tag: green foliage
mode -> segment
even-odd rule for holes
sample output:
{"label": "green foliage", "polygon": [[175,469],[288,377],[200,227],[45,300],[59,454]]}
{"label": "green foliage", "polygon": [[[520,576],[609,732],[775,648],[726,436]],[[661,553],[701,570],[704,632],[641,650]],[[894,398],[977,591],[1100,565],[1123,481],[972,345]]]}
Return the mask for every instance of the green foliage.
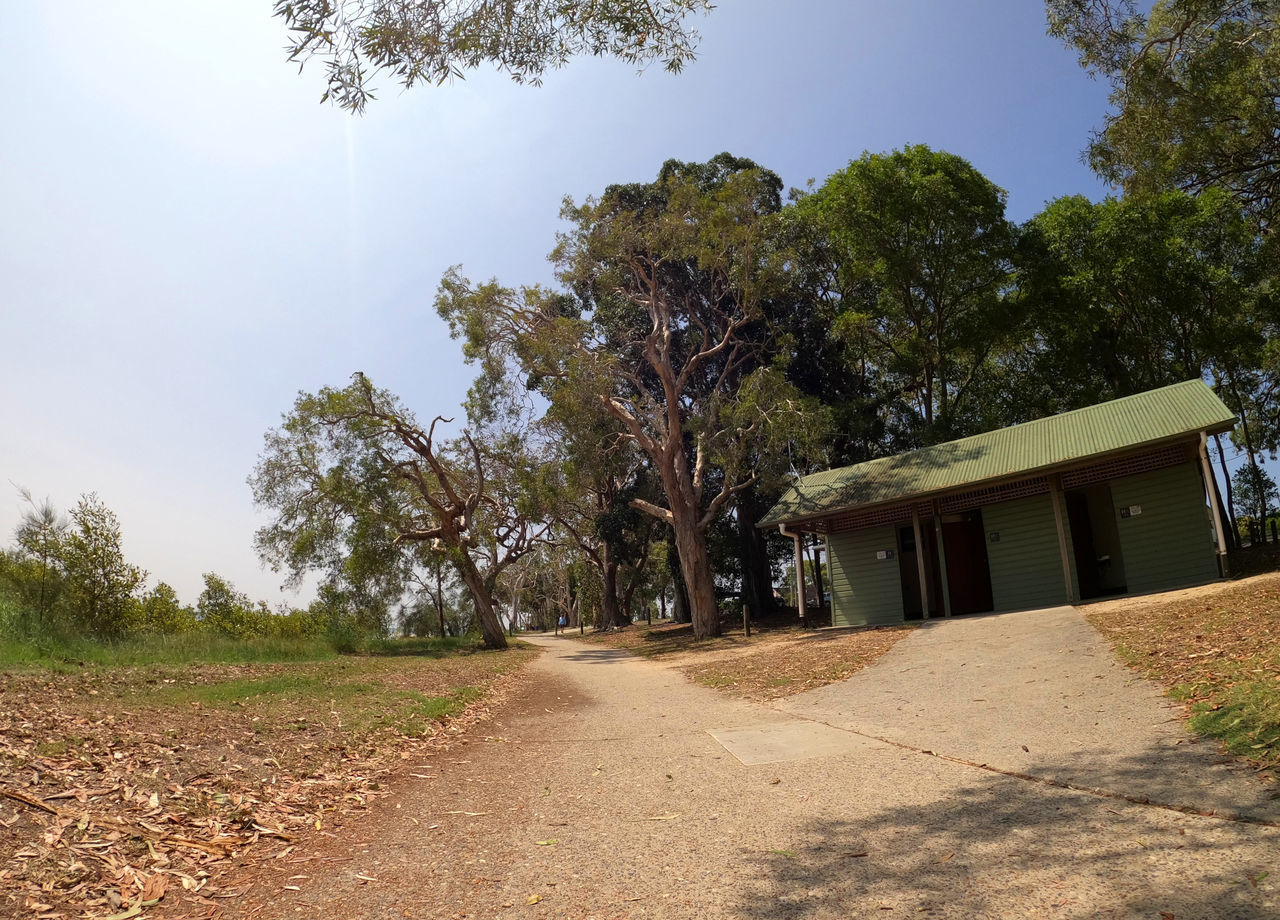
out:
{"label": "green foliage", "polygon": [[1234,508],[1238,516],[1251,518],[1255,521],[1267,522],[1269,516],[1276,513],[1276,502],[1280,501],[1280,492],[1274,479],[1263,467],[1250,464],[1239,467],[1232,478],[1232,495]]}
{"label": "green foliage", "polygon": [[195,611],[181,604],[173,588],[164,582],[160,582],[151,590],[143,594],[135,606],[131,622],[132,628],[140,632],[167,635],[189,632],[197,628],[198,622]]}
{"label": "green foliage", "polygon": [[538,544],[544,529],[538,496],[527,487],[536,480],[536,464],[517,433],[477,425],[449,442],[437,439],[437,425],[451,421],[437,417],[425,430],[395,396],[375,387],[359,372],[348,387],[300,395],[279,429],[267,433],[265,449],[250,480],[256,503],[276,513],[255,538],[260,556],[277,570],[285,570],[294,582],[310,571],[320,571],[361,628],[385,633],[390,606],[408,589],[426,554],[446,557],[468,591],[485,641],[492,647],[505,647],[503,631],[494,611],[493,590],[502,572]]}
{"label": "green foliage", "polygon": [[30,628],[41,628],[48,623],[57,607],[64,585],[63,552],[69,523],[47,499],[37,505],[29,491],[23,489],[20,494],[27,506],[15,533],[16,547],[5,569],[5,577],[11,589],[17,594],[21,607],[31,613],[33,622],[26,624]]}
{"label": "green foliage", "polygon": [[196,617],[204,628],[226,637],[239,639],[259,637],[266,634],[267,620],[271,615],[269,610],[256,608],[248,596],[237,591],[231,583],[214,573],[205,573],[203,577],[205,587],[198,598],[195,609]]}
{"label": "green foliage", "polygon": [[1099,174],[1134,195],[1176,188],[1197,192],[1214,187],[1226,188],[1264,227],[1273,225],[1280,184],[1280,49],[1276,0],[1157,0],[1145,12],[1136,0],[1047,0],[1050,31],[1078,51],[1082,66],[1110,82],[1112,110],[1089,148],[1090,162]]}
{"label": "green foliage", "polygon": [[909,399],[919,418],[906,438],[917,443],[935,443],[983,428],[980,398],[996,357],[1017,342],[1020,327],[1013,303],[1004,294],[1009,282],[1016,229],[1005,218],[1005,193],[962,158],[918,144],[889,154],[866,154],[829,178],[819,190],[800,201],[800,212],[826,240],[815,252],[832,260],[831,281],[840,290],[829,333],[846,346],[844,362],[850,370],[869,363],[889,388]]}
{"label": "green foliage", "polygon": [[128,627],[128,617],[137,593],[145,582],[146,572],[127,562],[123,554],[118,517],[93,492],[82,497],[70,514],[71,522],[62,544],[61,553],[69,613],[73,620],[89,634],[102,638],[114,638],[123,635]]}
{"label": "green foliage", "polygon": [[574,55],[610,56],[640,67],[661,60],[668,71],[678,72],[694,55],[698,34],[683,25],[688,14],[711,10],[710,0],[554,0],[507,0],[499,3],[417,2],[410,0],[276,0],[274,12],[290,29],[289,60],[303,62],[318,56],[325,64],[328,86],[322,101],[331,99],[344,108],[360,112],[373,94],[369,79],[384,70],[407,88],[422,82],[441,84],[487,63],[520,82],[539,83],[546,70],[560,68]]}
{"label": "green foliage", "polygon": [[[1019,294],[1034,310],[1036,345],[1032,352],[1033,371],[1021,393],[1034,397],[1042,412],[1071,408],[1207,375],[1219,381],[1247,382],[1247,369],[1258,367],[1266,337],[1267,284],[1263,246],[1233,200],[1218,190],[1194,197],[1176,191],[1145,198],[1108,199],[1096,204],[1078,196],[1054,200],[1028,224],[1019,255]],[[1222,395],[1235,403],[1230,387]]]}

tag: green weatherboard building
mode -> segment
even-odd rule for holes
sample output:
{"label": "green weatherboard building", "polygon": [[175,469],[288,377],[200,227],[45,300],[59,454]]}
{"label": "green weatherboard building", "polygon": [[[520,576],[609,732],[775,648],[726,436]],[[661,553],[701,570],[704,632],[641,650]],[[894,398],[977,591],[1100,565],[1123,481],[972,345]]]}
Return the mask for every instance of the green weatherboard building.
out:
{"label": "green weatherboard building", "polygon": [[1224,574],[1220,554],[1225,551],[1220,502],[1205,447],[1208,436],[1232,429],[1236,418],[1203,381],[1194,380],[1091,407],[899,455],[807,476],[796,483],[760,521],[759,526],[826,536],[833,625],[890,624],[921,617],[1046,607],[1111,595],[1165,590],[1213,581]]}

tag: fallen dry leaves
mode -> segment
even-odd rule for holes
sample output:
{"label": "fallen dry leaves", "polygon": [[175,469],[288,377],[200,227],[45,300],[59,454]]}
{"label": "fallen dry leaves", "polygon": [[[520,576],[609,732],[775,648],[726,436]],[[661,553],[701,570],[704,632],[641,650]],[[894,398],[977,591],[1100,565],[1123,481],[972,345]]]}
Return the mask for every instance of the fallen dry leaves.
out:
{"label": "fallen dry leaves", "polygon": [[1224,662],[1260,661],[1274,663],[1280,648],[1280,572],[1249,578],[1237,583],[1219,583],[1203,589],[1099,603],[1083,608],[1087,619],[1108,637],[1127,648],[1129,660],[1170,686],[1183,685],[1209,690],[1218,680]]}
{"label": "fallen dry leaves", "polygon": [[1193,728],[1222,739],[1231,749],[1271,769],[1280,763],[1280,572],[1149,597],[1127,598],[1085,606],[1085,617],[1108,638],[1127,661],[1167,687],[1175,697],[1186,703]]}
{"label": "fallen dry leaves", "polygon": [[[358,731],[347,725],[329,701],[306,697],[215,706],[155,695],[157,682],[204,688],[224,681],[300,669],[307,665],[199,666],[169,673],[155,669],[85,670],[70,674],[23,672],[0,675],[0,915],[49,919],[82,917],[124,920],[177,900],[186,915],[213,916],[220,900],[240,893],[221,884],[223,874],[249,859],[288,856],[302,832],[320,833],[334,817],[360,812],[385,791],[387,778],[409,759],[441,749],[487,714],[483,695],[454,717],[431,720],[414,735],[390,726]],[[497,692],[534,653],[518,651],[496,668],[491,658],[469,664],[409,659],[367,665],[374,673],[358,675],[371,686],[393,694],[415,687],[428,694],[467,685]]]}
{"label": "fallen dry leaves", "polygon": [[852,631],[802,632],[773,636],[743,652],[704,663],[687,664],[683,669],[696,682],[753,699],[768,700],[799,693],[845,679],[878,659],[917,627],[913,623],[894,626],[866,628]]}
{"label": "fallen dry leaves", "polygon": [[[623,630],[588,634],[583,638],[593,643],[627,650],[644,657],[680,662],[681,669],[698,683],[753,699],[768,700],[797,693],[842,680],[873,662],[916,628],[916,624],[843,630],[800,629],[784,618],[754,626],[751,638],[743,635],[740,621],[725,621],[726,629],[720,637],[695,641],[690,625],[664,624],[652,628],[639,624]],[[580,638],[570,631],[569,638]]]}

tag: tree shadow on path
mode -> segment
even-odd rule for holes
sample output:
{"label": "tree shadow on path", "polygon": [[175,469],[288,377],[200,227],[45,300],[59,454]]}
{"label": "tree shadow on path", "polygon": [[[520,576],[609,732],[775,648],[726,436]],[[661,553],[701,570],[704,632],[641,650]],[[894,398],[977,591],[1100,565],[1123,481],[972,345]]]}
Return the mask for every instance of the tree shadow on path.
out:
{"label": "tree shadow on path", "polygon": [[[760,882],[744,889],[735,917],[769,920],[876,916],[1088,918],[1228,918],[1274,920],[1280,913],[1280,829],[1199,816],[1064,789],[926,759],[931,771],[903,770],[901,776],[867,777],[864,761],[857,773],[839,759],[821,765],[833,777],[848,773],[849,806],[799,825],[786,849],[748,855]],[[1134,757],[1124,766],[1136,779],[1150,770],[1143,758]],[[1044,765],[1053,773],[1078,764]],[[1098,755],[1082,751],[1074,762]]]}

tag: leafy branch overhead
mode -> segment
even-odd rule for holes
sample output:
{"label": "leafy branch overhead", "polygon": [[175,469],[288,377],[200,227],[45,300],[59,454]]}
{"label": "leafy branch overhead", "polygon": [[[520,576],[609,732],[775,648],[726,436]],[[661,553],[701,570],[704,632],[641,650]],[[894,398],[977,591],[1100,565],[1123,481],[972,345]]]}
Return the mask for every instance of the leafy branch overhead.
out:
{"label": "leafy branch overhead", "polygon": [[1083,67],[1110,82],[1113,110],[1090,143],[1089,160],[1097,173],[1133,194],[1177,188],[1196,193],[1215,186],[1227,189],[1266,227],[1274,222],[1280,182],[1280,35],[1276,0],[1157,0],[1145,13],[1135,0],[1047,0],[1050,32],[1077,50]]}
{"label": "leafy branch overhead", "polygon": [[685,24],[692,13],[706,13],[714,7],[708,0],[277,0],[273,14],[283,19],[291,35],[287,46],[289,60],[304,65],[315,58],[324,63],[328,86],[321,101],[332,101],[345,109],[359,113],[374,96],[372,78],[383,72],[408,89],[422,82],[442,84],[488,63],[518,82],[539,83],[547,71],[563,67],[574,55],[610,56],[641,68],[660,61],[668,71],[679,72],[695,55],[699,35]]}

